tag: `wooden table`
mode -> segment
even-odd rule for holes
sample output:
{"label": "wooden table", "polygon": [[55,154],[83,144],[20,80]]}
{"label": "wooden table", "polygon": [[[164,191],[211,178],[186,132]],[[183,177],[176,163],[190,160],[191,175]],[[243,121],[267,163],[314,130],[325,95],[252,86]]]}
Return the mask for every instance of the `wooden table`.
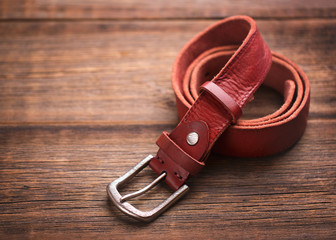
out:
{"label": "wooden table", "polygon": [[[336,239],[336,67],[336,2],[332,0],[278,1],[169,1],[71,0],[65,1],[2,0],[0,4],[0,216],[0,239],[246,239]],[[305,134],[296,145],[284,153],[269,157],[253,159],[233,158],[212,154],[204,170],[189,183],[191,191],[167,212],[150,224],[139,223],[124,216],[110,203],[105,190],[107,184],[128,170],[148,154],[156,152],[155,140],[163,130],[170,131],[178,122],[175,107],[175,100],[170,81],[171,66],[178,52],[188,40],[198,32],[224,16],[246,14],[255,18],[262,34],[272,50],[281,53],[298,64],[307,74],[311,82],[311,104],[309,121]],[[282,105],[279,96],[264,88],[245,111],[245,118],[262,116]],[[150,208],[172,192],[163,185],[134,203],[145,209]],[[154,176],[148,168],[125,191],[134,190],[150,181]]]}

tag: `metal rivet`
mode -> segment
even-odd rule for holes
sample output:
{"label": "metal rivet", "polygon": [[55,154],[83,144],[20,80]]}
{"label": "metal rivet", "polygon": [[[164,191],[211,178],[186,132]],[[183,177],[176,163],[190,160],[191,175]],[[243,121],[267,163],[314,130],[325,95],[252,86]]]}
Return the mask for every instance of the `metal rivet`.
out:
{"label": "metal rivet", "polygon": [[188,134],[186,139],[188,144],[192,146],[196,144],[198,142],[199,138],[198,134],[196,132],[192,132]]}

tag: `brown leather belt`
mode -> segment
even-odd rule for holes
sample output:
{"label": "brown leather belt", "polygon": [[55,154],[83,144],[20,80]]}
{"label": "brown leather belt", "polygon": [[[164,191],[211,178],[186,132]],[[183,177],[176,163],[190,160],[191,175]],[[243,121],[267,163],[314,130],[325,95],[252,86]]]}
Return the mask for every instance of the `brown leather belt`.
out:
{"label": "brown leather belt", "polygon": [[[211,26],[193,38],[180,52],[173,67],[172,82],[176,97],[178,113],[181,120],[177,127],[170,133],[163,132],[157,141],[159,149],[155,157],[149,156],[142,161],[126,174],[108,185],[107,191],[112,200],[121,211],[139,220],[146,221],[151,221],[187,192],[188,188],[185,182],[192,176],[196,175],[205,165],[205,161],[212,149],[220,154],[242,157],[254,157],[271,155],[283,151],[294,144],[302,135],[306,126],[309,110],[310,88],[308,79],[302,70],[288,59],[278,54],[271,52],[261,36],[253,19],[246,16],[235,16],[223,20]],[[277,111],[261,118],[250,120],[238,120],[242,113],[242,109],[249,101],[253,100],[253,94],[262,83],[283,95],[285,103]],[[150,211],[142,212],[126,201],[142,194],[162,180],[163,180],[175,191],[166,201]],[[133,177],[148,165],[158,174],[158,178],[146,187],[138,191],[124,196],[120,195],[118,188]]]}

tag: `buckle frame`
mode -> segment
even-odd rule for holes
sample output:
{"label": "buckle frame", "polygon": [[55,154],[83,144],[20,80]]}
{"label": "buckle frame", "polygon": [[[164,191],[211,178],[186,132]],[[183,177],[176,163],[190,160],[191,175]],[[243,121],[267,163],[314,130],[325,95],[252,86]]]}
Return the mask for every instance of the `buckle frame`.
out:
{"label": "buckle frame", "polygon": [[165,178],[166,173],[164,172],[159,176],[151,183],[142,189],[138,191],[122,196],[118,190],[118,188],[126,184],[133,178],[141,171],[148,166],[150,161],[154,157],[151,155],[149,155],[141,161],[129,171],[122,176],[110,183],[107,187],[107,192],[109,196],[112,201],[123,213],[140,221],[147,222],[151,222],[160,215],[179,199],[185,194],[186,194],[189,188],[186,184],[183,185],[176,191],[165,200],[152,210],[146,211],[141,211],[126,201],[130,199],[141,195],[148,191],[155,186]]}

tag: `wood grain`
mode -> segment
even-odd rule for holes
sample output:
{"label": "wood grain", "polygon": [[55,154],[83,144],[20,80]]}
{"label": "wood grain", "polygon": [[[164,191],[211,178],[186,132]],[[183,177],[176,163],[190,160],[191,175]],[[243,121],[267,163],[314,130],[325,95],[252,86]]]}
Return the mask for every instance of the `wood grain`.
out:
{"label": "wood grain", "polygon": [[[336,239],[336,77],[335,73],[336,51],[336,1],[248,1],[244,0],[232,1],[159,1],[71,0],[67,1],[1,0],[0,8],[0,239],[275,239]],[[155,141],[162,131],[171,131],[178,122],[170,79],[171,66],[178,52],[189,39],[219,18],[235,14],[246,14],[257,18],[258,27],[271,49],[284,55],[299,65],[306,73],[311,82],[311,106],[307,129],[301,140],[289,150],[274,156],[252,159],[233,158],[212,154],[205,169],[188,183],[192,190],[168,211],[151,224],[138,223],[121,214],[109,201],[105,189],[107,184],[127,171],[145,156],[157,152]],[[244,118],[253,118],[270,113],[282,104],[282,98],[268,88],[260,88],[255,99],[244,111]],[[172,192],[163,184],[133,203],[141,209],[150,209]],[[146,168],[123,192],[134,191],[153,179],[154,173]]]}
{"label": "wood grain", "polygon": [[257,18],[305,18],[309,17],[326,18],[336,17],[336,2],[332,0],[304,0],[306,1],[294,0],[251,1],[245,0],[226,1],[210,0],[192,1],[194,0],[170,1],[126,0],[100,0],[96,1],[86,0],[55,0],[51,1],[45,0],[2,0],[0,3],[0,18],[5,19],[140,19],[173,19],[180,18],[184,19],[207,18],[221,18],[231,15],[248,15]]}
{"label": "wood grain", "polygon": [[[189,39],[198,32],[215,21],[194,21],[190,22],[180,21],[123,21],[99,22],[82,22],[75,24],[68,22],[57,23],[51,22],[0,23],[0,35],[3,36],[0,42],[1,59],[0,64],[0,123],[7,124],[25,123],[34,124],[44,123],[53,124],[58,123],[85,124],[89,122],[97,124],[113,124],[117,123],[132,124],[168,124],[177,122],[175,107],[175,100],[170,81],[171,66],[178,52]],[[272,50],[283,54],[303,68],[311,81],[313,99],[310,112],[312,118],[334,118],[336,114],[335,103],[336,82],[333,65],[336,61],[336,48],[334,39],[336,38],[336,20],[289,20],[287,21],[258,21],[259,28]],[[257,107],[264,104],[264,100],[254,109],[264,109]]]}
{"label": "wood grain", "polygon": [[[223,238],[296,239],[304,238],[313,239],[332,239],[335,235],[336,212],[335,199],[336,170],[335,157],[336,141],[334,128],[336,120],[326,121],[312,120],[300,142],[287,152],[276,156],[256,159],[239,159],[213,155],[209,158],[208,165],[197,178],[192,179],[190,184],[191,190],[180,202],[153,223],[148,225],[134,222],[119,213],[117,209],[109,203],[105,191],[106,184],[121,175],[147,154],[155,152],[154,141],[163,128],[170,129],[174,126],[112,126],[108,127],[92,126],[65,127],[61,126],[39,126],[1,127],[0,169],[1,193],[0,227],[2,235],[12,238],[34,238],[63,239],[83,237],[88,238],[113,236],[113,239],[141,239],[145,238],[158,239],[164,236],[170,239],[180,238],[185,235],[204,239]],[[170,192],[162,186],[141,199],[142,201],[153,200],[152,205],[165,197]],[[128,191],[134,190],[154,176],[148,168]],[[189,230],[197,227],[197,232]]]}

